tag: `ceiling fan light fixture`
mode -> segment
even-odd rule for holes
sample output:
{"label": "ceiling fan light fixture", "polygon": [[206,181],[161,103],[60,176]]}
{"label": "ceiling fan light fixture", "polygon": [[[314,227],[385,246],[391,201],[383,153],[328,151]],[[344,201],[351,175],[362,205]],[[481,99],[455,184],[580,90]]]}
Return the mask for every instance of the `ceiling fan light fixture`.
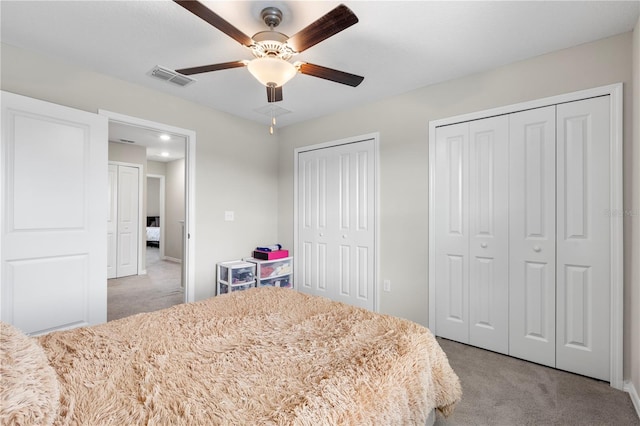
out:
{"label": "ceiling fan light fixture", "polygon": [[250,73],[261,83],[266,86],[275,85],[275,87],[280,87],[294,77],[298,70],[294,65],[289,62],[282,59],[270,57],[264,57],[251,60],[247,66]]}

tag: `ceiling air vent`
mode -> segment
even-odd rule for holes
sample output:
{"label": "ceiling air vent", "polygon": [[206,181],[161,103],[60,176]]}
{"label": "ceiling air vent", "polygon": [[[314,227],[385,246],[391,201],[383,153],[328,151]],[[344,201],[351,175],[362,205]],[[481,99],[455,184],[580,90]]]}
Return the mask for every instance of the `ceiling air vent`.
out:
{"label": "ceiling air vent", "polygon": [[190,77],[177,73],[175,71],[156,65],[148,74],[148,75],[173,84],[183,87],[196,81],[196,80]]}
{"label": "ceiling air vent", "polygon": [[254,109],[255,112],[265,115],[273,117],[277,117],[286,114],[291,113],[291,111],[272,104],[269,104],[262,107]]}

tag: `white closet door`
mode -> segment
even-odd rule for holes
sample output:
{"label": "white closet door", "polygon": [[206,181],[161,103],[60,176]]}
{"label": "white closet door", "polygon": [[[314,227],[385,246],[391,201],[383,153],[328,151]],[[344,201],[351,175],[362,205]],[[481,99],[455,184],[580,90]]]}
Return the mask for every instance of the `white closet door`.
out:
{"label": "white closet door", "polygon": [[118,166],[111,164],[108,167],[108,201],[107,224],[107,279],[116,278],[117,274],[117,193],[117,181]]}
{"label": "white closet door", "polygon": [[555,204],[556,180],[555,105],[511,114],[509,118],[510,131],[509,142],[510,151],[509,250],[510,312],[509,327],[509,355],[553,367],[555,366],[555,276],[555,263],[556,215]]}
{"label": "white closet door", "polygon": [[557,161],[558,165],[557,208],[557,323],[556,367],[561,369],[609,381],[610,278],[610,214],[608,216],[610,179],[610,128],[609,97],[605,96],[557,105]]}
{"label": "white closet door", "polygon": [[338,213],[337,234],[334,243],[338,248],[338,283],[336,300],[373,310],[374,306],[374,203],[375,199],[374,170],[374,145],[373,140],[352,144],[342,145],[336,149],[338,168],[337,178],[339,197],[333,197],[338,203],[334,208]]}
{"label": "white closet door", "polygon": [[438,202],[429,209],[435,216],[436,225],[434,230],[436,242],[435,264],[436,288],[436,325],[437,335],[464,343],[469,343],[469,202],[468,197],[469,123],[463,123],[439,128],[436,132],[435,151],[435,198]]}
{"label": "white closet door", "polygon": [[498,116],[469,123],[469,286],[469,344],[506,354],[508,350],[508,319],[509,307],[508,303],[509,255],[508,213],[509,175],[508,116]]}
{"label": "white closet door", "polygon": [[374,310],[375,232],[375,145],[374,139],[299,153],[298,162],[298,216],[301,257],[298,261],[299,270],[296,281],[300,290],[369,309]]}
{"label": "white closet door", "polygon": [[310,151],[299,154],[298,163],[298,234],[300,253],[296,253],[298,260],[298,266],[295,271],[296,276],[295,283],[300,290],[313,294],[331,298],[332,287],[327,284],[327,241],[326,236],[328,232],[326,198],[327,200],[327,158],[322,151]]}
{"label": "white closet door", "polygon": [[118,201],[117,206],[118,216],[117,221],[118,225],[117,232],[117,277],[122,277],[138,274],[138,252],[139,230],[139,171],[137,167],[122,166],[118,166],[118,180],[117,184],[118,192]]}

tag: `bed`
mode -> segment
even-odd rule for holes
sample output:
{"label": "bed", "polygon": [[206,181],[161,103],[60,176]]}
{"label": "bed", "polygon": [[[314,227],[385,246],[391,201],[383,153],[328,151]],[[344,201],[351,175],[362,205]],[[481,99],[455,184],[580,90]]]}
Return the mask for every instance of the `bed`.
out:
{"label": "bed", "polygon": [[146,236],[147,246],[159,247],[160,237],[160,216],[147,216]]}
{"label": "bed", "polygon": [[2,381],[0,424],[54,424],[129,425],[133,424],[210,425],[222,424],[309,425],[333,424],[348,425],[423,425],[436,409],[447,417],[461,397],[460,383],[438,343],[428,329],[409,321],[282,288],[263,287],[222,295],[195,303],[178,305],[161,311],[140,314],[95,326],[55,332],[39,337],[27,337],[12,326],[2,323],[0,347]]}

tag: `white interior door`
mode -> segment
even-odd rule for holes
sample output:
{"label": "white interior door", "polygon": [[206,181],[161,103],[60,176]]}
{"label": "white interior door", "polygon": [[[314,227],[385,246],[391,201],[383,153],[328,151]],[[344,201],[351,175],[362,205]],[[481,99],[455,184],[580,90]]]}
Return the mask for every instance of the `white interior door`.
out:
{"label": "white interior door", "polygon": [[469,187],[469,123],[461,123],[437,129],[435,145],[435,198],[438,202],[430,208],[435,216],[436,225],[434,230],[436,243],[435,258],[435,289],[437,302],[436,309],[436,323],[437,335],[465,343],[469,342]]}
{"label": "white interior door", "polygon": [[556,302],[555,293],[556,185],[556,160],[555,105],[516,113],[510,115],[510,171],[509,175],[510,187],[509,213],[510,263],[509,272],[510,276],[509,303],[510,308],[509,355],[550,366],[555,368],[555,320]]}
{"label": "white interior door", "polygon": [[556,366],[561,369],[608,381],[610,376],[609,356],[610,352],[610,227],[611,215],[606,213],[610,210],[610,125],[609,96],[594,98],[557,105],[557,157],[558,169],[557,180],[557,327]]}
{"label": "white interior door", "polygon": [[117,189],[118,175],[117,177],[118,169],[117,165],[109,164],[108,169],[108,202],[107,225],[107,278],[109,279],[117,277],[117,207],[118,209],[117,197],[118,193]]}
{"label": "white interior door", "polygon": [[509,238],[508,219],[509,171],[508,118],[505,115],[469,122],[469,320],[469,344],[502,353],[508,352],[509,308]]}
{"label": "white interior door", "polygon": [[301,291],[324,296],[339,301],[373,310],[375,306],[374,286],[375,272],[375,142],[371,139],[363,141],[298,153],[298,243],[299,251],[296,284]]}
{"label": "white interior door", "polygon": [[139,169],[134,167],[119,165],[117,170],[117,258],[116,262],[117,268],[116,277],[122,277],[138,274],[138,252],[139,230]]}
{"label": "white interior door", "polygon": [[16,326],[27,333],[37,334],[59,329],[106,322],[106,204],[105,189],[107,185],[107,121],[105,117],[1,91],[2,124],[1,223],[1,319]]}

